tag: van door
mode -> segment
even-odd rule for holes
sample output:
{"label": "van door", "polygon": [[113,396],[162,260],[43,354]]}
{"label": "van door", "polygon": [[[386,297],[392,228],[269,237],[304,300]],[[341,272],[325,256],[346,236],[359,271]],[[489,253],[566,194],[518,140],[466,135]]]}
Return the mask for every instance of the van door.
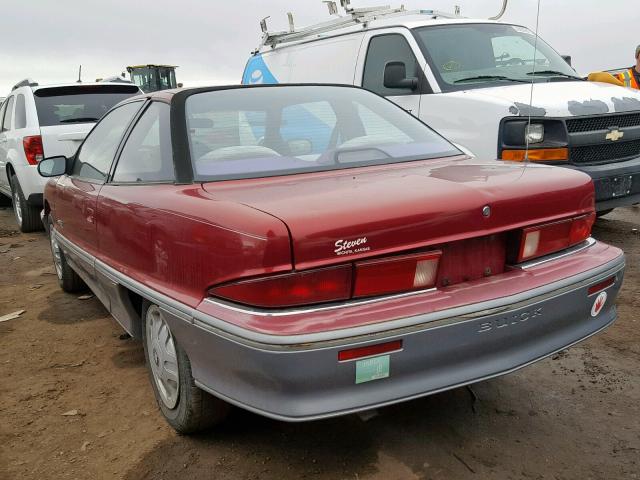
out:
{"label": "van door", "polygon": [[432,93],[431,87],[424,74],[425,61],[414,38],[403,28],[369,32],[361,50],[355,84],[386,97],[414,115],[419,116],[421,96],[424,93]]}

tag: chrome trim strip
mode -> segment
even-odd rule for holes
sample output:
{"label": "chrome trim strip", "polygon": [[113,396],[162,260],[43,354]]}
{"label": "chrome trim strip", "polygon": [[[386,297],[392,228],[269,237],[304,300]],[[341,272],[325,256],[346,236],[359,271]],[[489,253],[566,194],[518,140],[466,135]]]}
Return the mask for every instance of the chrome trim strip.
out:
{"label": "chrome trim strip", "polygon": [[[84,256],[92,259],[96,268],[139,295],[157,304],[167,312],[207,332],[221,336],[242,345],[262,350],[294,351],[327,348],[342,344],[355,345],[393,336],[405,335],[428,329],[441,328],[454,323],[472,321],[477,318],[510,310],[517,309],[552,298],[603,280],[622,271],[625,267],[625,256],[621,255],[615,259],[599,267],[562,280],[514,295],[484,302],[421,315],[337,330],[332,330],[309,334],[277,335],[248,330],[215,317],[208,315],[154,290],[127,276],[87,253],[83,252]],[[71,246],[71,242],[56,231],[57,237]],[[80,248],[72,245],[76,252]]]}
{"label": "chrome trim strip", "polygon": [[616,321],[617,314],[609,323],[586,336],[577,340],[570,344],[510,369],[464,382],[448,386],[435,390],[395,399],[384,402],[343,410],[321,414],[297,417],[292,417],[278,414],[256,408],[238,400],[219,393],[196,379],[195,382],[196,386],[209,393],[230,403],[260,415],[280,421],[297,422],[317,420],[340,416],[357,412],[380,408],[399,403],[416,399],[450,390],[475,383],[510,374],[571,347],[586,340],[608,328]]}
{"label": "chrome trim strip", "polygon": [[586,249],[594,245],[596,242],[595,238],[590,237],[582,243],[557,253],[553,254],[526,262],[520,263],[514,267],[525,270],[531,268],[571,255]]}
{"label": "chrome trim strip", "polygon": [[282,310],[268,310],[254,309],[211,298],[206,298],[204,302],[225,308],[234,311],[246,314],[268,317],[289,316],[313,313],[350,307],[363,305],[395,299],[408,297],[437,291],[437,287],[426,289],[366,299],[348,301],[343,303],[323,305],[315,307],[293,308]]}

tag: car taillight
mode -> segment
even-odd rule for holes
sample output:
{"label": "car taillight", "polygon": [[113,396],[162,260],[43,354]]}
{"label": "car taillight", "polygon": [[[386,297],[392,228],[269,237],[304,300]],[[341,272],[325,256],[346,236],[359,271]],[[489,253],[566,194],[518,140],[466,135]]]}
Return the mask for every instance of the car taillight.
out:
{"label": "car taillight", "polygon": [[518,257],[517,262],[520,262],[554,253],[580,243],[585,240],[590,236],[592,227],[595,220],[595,214],[591,213],[583,216],[551,223],[525,228],[522,232]]}
{"label": "car taillight", "polygon": [[28,136],[23,138],[23,146],[27,161],[31,165],[37,165],[44,157],[42,139],[40,135],[35,136]]}
{"label": "car taillight", "polygon": [[354,297],[363,297],[395,293],[430,288],[435,286],[439,261],[441,254],[440,250],[426,253],[359,262],[355,264],[355,272]]}
{"label": "car taillight", "polygon": [[350,298],[351,292],[352,265],[344,265],[343,266],[267,277],[219,286],[210,290],[211,295],[239,303],[266,308],[278,308],[346,300]]}

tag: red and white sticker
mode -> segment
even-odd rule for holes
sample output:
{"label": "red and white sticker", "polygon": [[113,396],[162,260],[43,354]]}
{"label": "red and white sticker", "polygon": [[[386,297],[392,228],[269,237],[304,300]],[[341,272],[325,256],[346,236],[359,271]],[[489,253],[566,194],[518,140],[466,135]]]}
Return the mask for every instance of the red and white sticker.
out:
{"label": "red and white sticker", "polygon": [[604,291],[599,293],[595,300],[591,310],[591,314],[594,318],[595,317],[601,312],[605,304],[607,299],[607,295],[606,291]]}

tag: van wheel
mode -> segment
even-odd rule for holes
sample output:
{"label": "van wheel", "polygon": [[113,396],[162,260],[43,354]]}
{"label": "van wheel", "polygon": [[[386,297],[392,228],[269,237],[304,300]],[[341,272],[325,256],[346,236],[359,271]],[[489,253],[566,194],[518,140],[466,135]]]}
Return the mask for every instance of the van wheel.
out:
{"label": "van wheel", "polygon": [[49,215],[48,220],[50,246],[58,282],[63,291],[70,293],[86,290],[87,286],[78,274],[71,268],[67,262],[64,254],[54,234],[52,218]]}
{"label": "van wheel", "polygon": [[229,404],[203,391],[196,386],[192,375],[190,362],[186,353],[177,342],[170,329],[159,306],[145,300],[142,308],[144,352],[151,383],[157,403],[165,419],[178,433],[185,434],[193,433],[207,429],[221,422],[227,415],[230,408]]}
{"label": "van wheel", "polygon": [[615,209],[605,209],[607,210],[603,210],[596,213],[597,218],[599,218],[608,214],[612,212]]}
{"label": "van wheel", "polygon": [[26,233],[42,230],[43,226],[40,216],[41,208],[32,206],[28,204],[24,196],[18,180],[16,176],[12,174],[11,181],[13,207],[16,220],[21,232]]}

